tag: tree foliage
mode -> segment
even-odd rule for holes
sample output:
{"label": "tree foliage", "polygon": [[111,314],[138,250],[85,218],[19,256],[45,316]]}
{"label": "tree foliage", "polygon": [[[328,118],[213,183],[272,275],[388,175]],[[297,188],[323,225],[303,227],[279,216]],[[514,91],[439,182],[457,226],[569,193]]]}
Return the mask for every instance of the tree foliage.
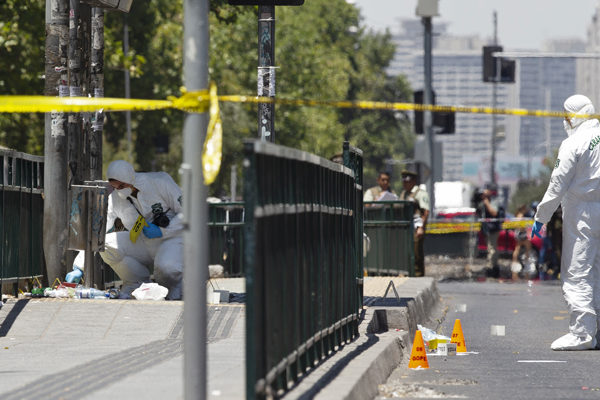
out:
{"label": "tree foliage", "polygon": [[[299,7],[276,7],[276,30],[275,53],[277,97],[295,99],[408,101],[412,95],[408,83],[402,77],[392,78],[384,72],[391,61],[395,50],[389,34],[366,32],[361,26],[360,15],[357,8],[343,0],[312,0]],[[371,111],[322,107],[276,106],[275,117],[276,143],[315,153],[327,158],[341,152],[343,140],[347,140],[365,151],[365,176],[367,182],[375,180],[377,170],[382,168],[384,160],[390,158],[405,158],[412,150],[413,138],[408,120],[404,114],[387,111]],[[257,38],[257,12],[255,7],[237,7],[239,13],[235,24],[218,21],[214,15],[211,21],[211,79],[217,81],[222,94],[256,94]],[[227,165],[232,162],[239,162],[243,139],[257,137],[257,107],[238,104],[223,104]],[[221,174],[216,187],[228,188],[226,174]]]}
{"label": "tree foliage", "polygon": [[[105,15],[105,97],[125,97],[125,69],[130,70],[131,92],[133,98],[163,99],[169,96],[179,96],[182,79],[182,42],[183,34],[182,1],[151,0],[142,2],[134,2],[129,14],[110,12]],[[181,136],[184,113],[175,110],[131,112],[133,160],[139,170],[167,170],[175,179],[181,160],[182,147]],[[128,149],[125,113],[108,113],[107,121],[104,132],[104,165],[115,159],[128,159]],[[169,138],[169,148],[167,153],[157,153],[157,142],[164,138]],[[124,30],[125,21],[129,29],[129,50],[126,57],[123,50]]]}
{"label": "tree foliage", "polygon": [[[4,0],[4,4],[0,8],[0,72],[0,95],[38,95],[43,93],[44,85],[43,77],[44,71],[45,4],[41,1],[27,0]],[[44,114],[0,114],[0,145],[33,154],[39,155],[43,154],[44,134]]]}
{"label": "tree foliage", "polygon": [[510,202],[509,210],[514,213],[521,205],[525,205],[529,206],[533,201],[541,201],[542,198],[547,188],[554,165],[557,158],[557,152],[556,150],[554,157],[545,159],[543,164],[545,169],[541,171],[538,177],[532,180],[524,180],[519,182]]}
{"label": "tree foliage", "polygon": [[[358,9],[344,0],[311,0],[299,7],[276,7],[276,30],[275,53],[277,97],[295,99],[409,101],[412,91],[404,78],[387,76],[386,69],[395,53],[390,35],[364,30]],[[108,11],[105,16],[105,97],[124,97],[124,70],[130,71],[132,97],[158,99],[180,95],[182,76],[183,1],[166,0],[135,1],[128,15]],[[407,117],[402,113],[321,107],[275,106],[276,143],[312,152],[327,158],[341,152],[343,140],[364,150],[366,183],[375,180],[376,171],[382,168],[384,160],[409,157],[412,151],[413,137]],[[229,6],[226,0],[211,0],[210,5],[210,79],[217,83],[220,94],[256,95],[258,45],[257,6]],[[4,94],[41,94],[43,90],[44,46],[44,3],[39,1],[8,0],[0,8],[0,67],[4,73],[0,80],[0,92]],[[141,170],[165,170],[177,179],[182,156],[182,133],[184,114],[178,111],[132,112],[133,162]],[[222,103],[221,107],[224,132],[224,154],[221,174],[209,190],[219,196],[229,193],[229,172],[232,165],[241,170],[243,139],[258,137],[257,106],[238,103]],[[0,144],[37,154],[43,154],[43,115],[0,115]],[[128,158],[125,113],[108,113],[104,129],[104,165],[116,158]],[[126,56],[123,50],[123,28],[126,17],[129,28],[129,51]],[[156,154],[157,142],[166,138],[170,141],[168,154]]]}

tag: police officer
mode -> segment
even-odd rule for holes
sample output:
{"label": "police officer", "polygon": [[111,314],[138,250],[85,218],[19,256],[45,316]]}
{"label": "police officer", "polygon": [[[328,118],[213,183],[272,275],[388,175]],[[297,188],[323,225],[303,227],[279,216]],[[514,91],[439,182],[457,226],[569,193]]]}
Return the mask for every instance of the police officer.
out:
{"label": "police officer", "polygon": [[417,185],[417,175],[414,171],[404,170],[401,173],[402,178],[403,190],[400,195],[400,200],[410,200],[415,202],[414,229],[415,272],[415,276],[425,276],[424,257],[424,244],[425,232],[430,209],[430,202],[428,193]]}

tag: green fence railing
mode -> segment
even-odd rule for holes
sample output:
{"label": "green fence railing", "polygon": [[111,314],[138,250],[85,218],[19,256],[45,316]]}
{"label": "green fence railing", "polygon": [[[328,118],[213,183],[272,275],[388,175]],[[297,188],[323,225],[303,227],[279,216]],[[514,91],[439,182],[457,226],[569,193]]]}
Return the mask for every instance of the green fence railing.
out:
{"label": "green fence railing", "polygon": [[382,202],[364,202],[364,230],[370,241],[370,249],[367,253],[364,267],[368,274],[377,275],[399,275],[414,276],[415,272],[414,257],[414,230],[413,226],[414,202],[410,201],[384,201]]}
{"label": "green fence railing", "polygon": [[353,270],[358,278],[357,282],[359,287],[358,290],[359,295],[357,299],[357,307],[360,308],[363,304],[363,285],[364,267],[363,224],[363,155],[362,150],[352,146],[348,142],[344,142],[343,147],[343,164],[353,171],[355,183],[354,187],[355,205],[354,231],[355,235],[355,245],[353,261]]}
{"label": "green fence railing", "polygon": [[357,210],[354,173],[348,168],[311,154],[261,141],[252,141],[245,144],[244,196],[246,205],[245,245],[246,291],[246,395],[248,399],[274,397],[284,392],[317,363],[332,352],[358,335],[359,289],[357,272],[352,266],[356,251],[355,232]]}
{"label": "green fence railing", "polygon": [[209,227],[210,245],[209,264],[221,264],[224,268],[224,274],[228,277],[244,275],[243,257],[244,241],[243,233],[244,221],[244,202],[225,202],[221,203],[209,203]]}
{"label": "green fence railing", "polygon": [[0,176],[0,277],[1,283],[17,283],[21,279],[29,279],[35,277],[43,277],[45,269],[42,234],[43,230],[43,157],[31,155],[11,150],[0,149],[0,165],[2,169]]}

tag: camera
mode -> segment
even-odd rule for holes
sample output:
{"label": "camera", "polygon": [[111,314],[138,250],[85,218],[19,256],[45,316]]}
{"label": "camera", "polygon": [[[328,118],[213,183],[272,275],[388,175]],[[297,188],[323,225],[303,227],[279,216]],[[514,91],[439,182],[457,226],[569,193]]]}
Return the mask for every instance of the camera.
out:
{"label": "camera", "polygon": [[158,226],[162,228],[166,228],[168,226],[170,221],[168,217],[165,212],[161,212],[156,214],[152,222],[153,224]]}
{"label": "camera", "polygon": [[479,188],[473,192],[472,200],[471,201],[474,206],[475,207],[476,207],[478,203],[482,201],[483,199],[484,190]]}

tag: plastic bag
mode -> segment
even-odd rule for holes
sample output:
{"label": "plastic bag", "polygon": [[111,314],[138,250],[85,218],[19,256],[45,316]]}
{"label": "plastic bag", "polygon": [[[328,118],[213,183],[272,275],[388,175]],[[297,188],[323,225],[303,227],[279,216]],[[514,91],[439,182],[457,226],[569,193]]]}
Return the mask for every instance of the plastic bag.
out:
{"label": "plastic bag", "polygon": [[136,289],[132,292],[132,296],[138,300],[164,300],[169,291],[168,289],[156,283],[152,282],[153,283],[143,283]]}
{"label": "plastic bag", "polygon": [[71,298],[75,297],[75,289],[73,288],[61,285],[54,289],[46,288],[44,291],[44,297],[61,298]]}
{"label": "plastic bag", "polygon": [[446,343],[450,342],[451,338],[443,335],[438,334],[434,331],[419,324],[418,323],[417,327],[421,332],[424,341],[427,345],[430,351],[436,350],[439,343]]}

